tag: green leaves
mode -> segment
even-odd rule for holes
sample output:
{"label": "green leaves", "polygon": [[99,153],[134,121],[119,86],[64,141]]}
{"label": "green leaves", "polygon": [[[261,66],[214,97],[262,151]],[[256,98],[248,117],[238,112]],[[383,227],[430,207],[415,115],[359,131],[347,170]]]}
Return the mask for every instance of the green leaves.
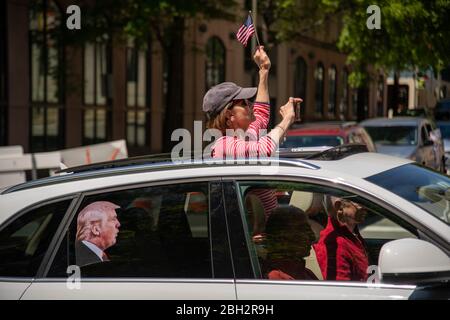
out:
{"label": "green leaves", "polygon": [[[436,71],[450,64],[450,1],[446,0],[318,0],[311,1],[305,0],[259,0],[258,4],[259,12],[263,17],[269,35],[274,43],[295,41],[304,37],[316,37],[319,32],[328,28],[332,30],[338,28],[342,22],[342,29],[338,39],[333,43],[340,50],[348,55],[348,63],[352,65],[354,75],[349,78],[355,86],[365,82],[366,65],[371,65],[379,68],[401,70],[425,70],[431,67]],[[370,15],[365,12],[370,5],[378,5],[381,10],[381,30],[368,30],[366,22]]]}
{"label": "green leaves", "polygon": [[[386,69],[405,70],[425,70],[432,67],[435,71],[450,63],[449,51],[450,28],[447,21],[450,8],[450,2],[417,0],[402,1],[398,0],[386,1],[377,1],[381,9],[381,30],[368,30],[365,26],[365,21],[368,16],[362,6],[368,5],[371,1],[362,1],[361,6],[353,8],[345,13],[344,27],[338,42],[338,48],[347,53],[349,63],[356,63],[359,68],[369,64]],[[354,76],[355,84],[360,84],[361,77]],[[361,72],[365,71],[357,68],[356,71]],[[443,13],[447,11],[447,19]]]}

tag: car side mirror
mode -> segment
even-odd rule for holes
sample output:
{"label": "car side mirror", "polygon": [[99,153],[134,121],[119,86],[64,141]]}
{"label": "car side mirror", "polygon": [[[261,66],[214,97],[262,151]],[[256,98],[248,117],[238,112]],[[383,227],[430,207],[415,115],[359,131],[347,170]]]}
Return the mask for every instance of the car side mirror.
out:
{"label": "car side mirror", "polygon": [[450,258],[440,249],[434,245],[423,240],[409,239],[403,239],[391,241],[385,244],[381,249],[378,263],[382,281],[385,283],[400,284],[410,284],[433,283],[450,279]]}

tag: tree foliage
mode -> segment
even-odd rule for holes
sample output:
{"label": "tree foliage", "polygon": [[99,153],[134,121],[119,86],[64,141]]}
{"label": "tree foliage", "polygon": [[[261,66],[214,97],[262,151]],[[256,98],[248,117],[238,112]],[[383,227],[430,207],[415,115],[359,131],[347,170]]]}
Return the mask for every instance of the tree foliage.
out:
{"label": "tree foliage", "polygon": [[[338,40],[335,44],[340,50],[348,55],[348,63],[353,65],[353,73],[350,79],[355,86],[365,82],[365,72],[368,64],[386,70],[425,70],[431,67],[436,72],[450,64],[450,1],[446,0],[318,0],[311,1],[291,0],[263,0],[258,2],[259,7],[271,39],[276,42],[287,41],[294,41],[310,32],[324,27],[329,20],[338,17],[342,22],[342,29]],[[374,4],[379,6],[381,10],[381,30],[371,30],[367,28],[366,22],[370,15],[366,11],[369,6]]]}

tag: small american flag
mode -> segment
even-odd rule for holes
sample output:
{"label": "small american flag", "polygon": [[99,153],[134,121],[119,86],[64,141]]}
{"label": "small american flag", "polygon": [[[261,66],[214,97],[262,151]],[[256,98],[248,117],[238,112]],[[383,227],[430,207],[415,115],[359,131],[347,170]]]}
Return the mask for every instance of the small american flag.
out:
{"label": "small american flag", "polygon": [[239,29],[236,35],[238,41],[242,43],[245,47],[246,46],[248,41],[252,36],[255,32],[255,30],[252,19],[250,15],[249,15],[244,23]]}

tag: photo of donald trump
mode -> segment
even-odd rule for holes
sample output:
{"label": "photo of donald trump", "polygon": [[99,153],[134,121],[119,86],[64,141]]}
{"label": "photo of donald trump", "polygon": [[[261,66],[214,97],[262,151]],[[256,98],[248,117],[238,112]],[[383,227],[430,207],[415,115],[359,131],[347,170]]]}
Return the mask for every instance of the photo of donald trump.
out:
{"label": "photo of donald trump", "polygon": [[110,260],[104,251],[116,243],[116,238],[119,232],[120,223],[115,210],[121,207],[107,201],[97,201],[86,206],[79,214],[77,220],[77,230],[75,246],[76,258],[76,262],[79,267]]}

